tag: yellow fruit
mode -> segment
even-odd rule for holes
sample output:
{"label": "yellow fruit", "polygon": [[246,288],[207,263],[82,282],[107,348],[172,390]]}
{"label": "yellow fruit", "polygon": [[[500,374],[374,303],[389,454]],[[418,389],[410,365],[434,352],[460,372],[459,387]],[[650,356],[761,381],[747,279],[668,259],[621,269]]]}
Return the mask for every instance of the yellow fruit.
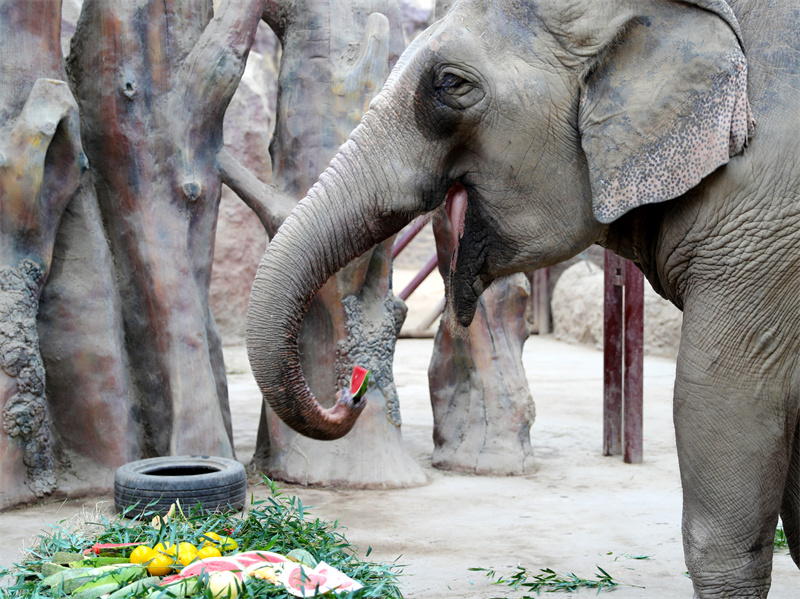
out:
{"label": "yellow fruit", "polygon": [[157,555],[157,551],[146,545],[138,545],[133,551],[130,556],[130,563],[139,564],[147,564],[151,559]]}
{"label": "yellow fruit", "polygon": [[229,537],[224,537],[219,540],[219,544],[222,551],[235,551],[238,547],[238,543],[233,539]]}
{"label": "yellow fruit", "polygon": [[190,543],[185,542],[181,542],[178,546],[177,560],[181,565],[185,566],[194,561],[198,556],[198,549]]}
{"label": "yellow fruit", "polygon": [[218,546],[220,541],[221,537],[220,535],[214,532],[206,532],[201,536],[205,539],[202,547],[213,546]]}
{"label": "yellow fruit", "polygon": [[197,559],[203,559],[211,557],[221,557],[221,553],[218,548],[210,545],[206,546],[205,545],[199,549],[197,553]]}
{"label": "yellow fruit", "polygon": [[164,553],[159,553],[152,558],[147,566],[148,573],[153,576],[163,576],[170,573],[173,569],[172,566],[174,562],[173,557]]}
{"label": "yellow fruit", "polygon": [[178,546],[172,543],[158,543],[154,548],[155,551],[161,554],[164,554],[174,558],[176,557],[178,552]]}

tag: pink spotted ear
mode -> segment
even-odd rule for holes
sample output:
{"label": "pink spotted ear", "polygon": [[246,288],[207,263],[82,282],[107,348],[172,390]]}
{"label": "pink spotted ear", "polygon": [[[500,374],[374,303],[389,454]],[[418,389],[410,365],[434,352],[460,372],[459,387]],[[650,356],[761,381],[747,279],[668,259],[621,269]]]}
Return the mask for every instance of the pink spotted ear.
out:
{"label": "pink spotted ear", "polygon": [[634,20],[607,51],[587,79],[579,110],[579,127],[589,167],[595,217],[601,222],[610,223],[635,207],[676,198],[695,186],[706,176],[743,150],[753,133],[754,123],[747,98],[747,64],[734,27],[715,13],[682,3],[658,4],[653,14]]}

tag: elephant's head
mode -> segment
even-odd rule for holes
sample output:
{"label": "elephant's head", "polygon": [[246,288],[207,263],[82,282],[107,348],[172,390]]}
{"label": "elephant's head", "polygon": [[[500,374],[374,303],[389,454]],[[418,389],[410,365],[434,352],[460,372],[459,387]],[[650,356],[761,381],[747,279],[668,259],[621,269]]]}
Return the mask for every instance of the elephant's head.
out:
{"label": "elephant's head", "polygon": [[471,322],[479,295],[496,277],[551,265],[574,255],[604,237],[608,224],[637,206],[672,199],[686,192],[745,146],[751,124],[746,96],[746,67],[734,15],[722,0],[695,0],[695,5],[661,0],[653,1],[463,0],[411,44],[357,128],[269,245],[255,280],[248,316],[248,344],[253,370],[266,399],[285,422],[303,434],[324,439],[340,437],[353,426],[361,407],[343,390],[333,408],[322,410],[305,384],[297,352],[297,336],[305,308],[321,285],[337,270],[420,215],[445,204],[460,239],[453,258],[450,305],[463,326]]}

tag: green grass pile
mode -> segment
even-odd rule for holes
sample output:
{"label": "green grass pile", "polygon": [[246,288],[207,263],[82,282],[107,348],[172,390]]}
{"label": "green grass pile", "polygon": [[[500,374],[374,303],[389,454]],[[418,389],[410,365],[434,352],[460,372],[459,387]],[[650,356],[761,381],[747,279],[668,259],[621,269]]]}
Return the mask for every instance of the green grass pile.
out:
{"label": "green grass pile", "polygon": [[[283,494],[271,481],[267,481],[271,488],[271,497],[262,501],[254,501],[245,513],[200,515],[196,512],[184,513],[169,519],[161,526],[153,526],[153,514],[146,513],[140,518],[127,519],[124,514],[113,518],[98,516],[98,521],[75,526],[64,523],[52,526],[52,532],[38,536],[38,546],[28,549],[23,561],[6,570],[0,569],[0,598],[31,599],[70,596],[62,592],[42,586],[43,566],[53,561],[56,553],[80,553],[97,543],[139,543],[153,546],[158,543],[188,542],[202,546],[204,533],[211,532],[226,535],[238,543],[238,549],[224,554],[260,549],[285,554],[296,549],[307,550],[317,561],[324,561],[364,585],[361,590],[329,596],[345,599],[377,598],[402,599],[397,582],[401,566],[361,560],[356,555],[356,549],[346,539],[338,522],[330,523],[311,517],[298,498]],[[264,580],[250,579],[238,598],[288,599],[292,597],[285,588],[273,585]],[[205,599],[205,595],[201,592],[189,596],[189,599]],[[121,551],[124,558],[128,556],[133,547]]]}

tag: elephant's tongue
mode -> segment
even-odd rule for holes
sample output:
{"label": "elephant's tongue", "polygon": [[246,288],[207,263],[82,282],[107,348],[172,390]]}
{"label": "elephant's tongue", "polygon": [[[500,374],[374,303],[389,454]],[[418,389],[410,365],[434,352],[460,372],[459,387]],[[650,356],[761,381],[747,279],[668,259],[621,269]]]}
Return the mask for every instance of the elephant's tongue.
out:
{"label": "elephant's tongue", "polygon": [[468,198],[466,190],[461,183],[455,183],[448,191],[446,199],[446,209],[451,225],[453,237],[453,245],[454,249],[450,268],[452,272],[455,268],[458,251],[459,242],[464,232],[464,224]]}

